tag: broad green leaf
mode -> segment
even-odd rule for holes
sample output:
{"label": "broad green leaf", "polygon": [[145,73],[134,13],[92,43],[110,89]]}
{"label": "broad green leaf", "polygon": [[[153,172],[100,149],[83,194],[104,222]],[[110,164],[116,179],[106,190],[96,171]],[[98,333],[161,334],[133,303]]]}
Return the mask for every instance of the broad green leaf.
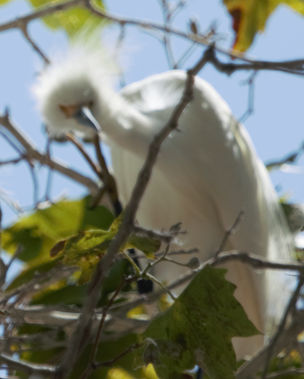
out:
{"label": "broad green leaf", "polygon": [[6,290],[9,291],[15,289],[24,284],[28,282],[33,278],[35,274],[38,274],[45,273],[56,267],[60,258],[57,258],[57,259],[39,264],[37,265],[31,266],[20,273],[12,282],[7,288]]}
{"label": "broad green leaf", "polygon": [[186,370],[192,369],[195,364],[202,366],[211,379],[233,379],[236,368],[236,358],[231,341],[231,337],[245,337],[260,334],[248,318],[240,303],[233,297],[236,286],[225,280],[226,269],[216,269],[206,266],[192,281],[170,308],[165,312],[154,319],[147,329],[141,336],[141,341],[146,341],[145,345],[136,353],[136,365],[141,366],[152,362],[159,377],[163,379],[170,378],[182,378],[182,373]]}
{"label": "broad green leaf", "polygon": [[[116,370],[117,375],[126,372],[130,375],[126,377],[122,376],[115,377],[118,379],[130,379],[130,376],[137,378],[147,378],[142,369],[138,370],[134,370],[133,366],[134,356],[134,352],[126,355],[115,363],[112,367],[105,367],[95,371],[94,373],[90,375],[90,379],[100,379],[102,378],[113,379],[113,375],[115,371],[109,372],[111,370],[118,368],[123,370]],[[111,341],[101,342],[98,346],[96,357],[96,362],[106,362],[116,357],[128,349],[132,345],[137,344],[137,338],[135,334],[129,334],[115,341]],[[86,349],[78,361],[71,374],[69,379],[76,379],[80,378],[89,360],[92,344],[86,348]]]}
{"label": "broad green leaf", "polygon": [[[113,239],[116,235],[119,225],[119,220],[122,218],[118,218],[113,223],[108,231],[102,230],[92,230],[84,232],[79,232],[77,235],[65,240],[59,242],[52,248],[50,253],[53,258],[55,256],[61,258],[61,263],[68,266],[78,266],[81,271],[81,276],[78,283],[81,284],[88,282],[91,278],[97,264],[104,255]],[[160,247],[160,242],[149,238],[131,235],[124,245],[121,246],[120,251],[122,252],[128,249],[133,248],[141,250],[148,258],[154,258],[154,253],[158,251]]]}
{"label": "broad green leaf", "polygon": [[[79,285],[68,285],[62,288],[55,290],[44,291],[44,292],[35,296],[31,303],[33,305],[41,304],[46,305],[52,305],[61,304],[82,306],[87,290],[87,284]],[[108,297],[107,295],[115,291],[121,282],[124,276],[129,276],[132,272],[132,266],[127,260],[122,259],[115,262],[111,268],[106,278],[102,288],[102,292],[98,303],[98,307],[105,305],[108,301]],[[131,289],[131,285],[124,287],[123,291],[128,291]]]}
{"label": "broad green leaf", "polygon": [[[137,249],[143,252],[147,258],[152,259],[154,259],[154,253],[158,251],[161,245],[160,241],[150,238],[133,235],[131,235],[125,244],[123,248],[126,249]],[[110,231],[115,233],[116,234],[121,224],[122,220],[124,216],[124,212],[122,212],[113,222],[110,227]]]}
{"label": "broad green leaf", "polygon": [[106,208],[99,206],[93,210],[89,210],[90,197],[86,197],[80,200],[71,201],[63,200],[44,209],[39,209],[32,214],[24,217],[2,232],[2,247],[11,254],[16,250],[18,244],[23,245],[24,249],[18,258],[26,262],[36,262],[36,264],[49,259],[49,253],[51,249],[58,241],[76,234],[80,230],[86,230],[94,228],[108,229],[113,220],[113,216]]}
{"label": "broad green leaf", "polygon": [[[49,28],[56,29],[64,29],[70,37],[75,37],[81,30],[85,30],[87,38],[97,30],[105,25],[107,21],[101,18],[95,16],[90,13],[89,10],[79,7],[74,7],[62,11],[58,11],[51,14],[47,16],[42,19]],[[30,4],[35,8],[50,6],[60,3],[65,1],[51,0],[29,0]],[[101,10],[104,10],[104,3],[100,0],[93,0],[93,5]]]}
{"label": "broad green leaf", "polygon": [[266,25],[268,19],[278,6],[282,5],[286,5],[304,15],[304,2],[301,0],[223,0],[223,2],[226,6],[228,11],[233,18],[233,28],[236,35],[234,45],[234,49],[244,52],[251,46],[257,33],[263,31]]}

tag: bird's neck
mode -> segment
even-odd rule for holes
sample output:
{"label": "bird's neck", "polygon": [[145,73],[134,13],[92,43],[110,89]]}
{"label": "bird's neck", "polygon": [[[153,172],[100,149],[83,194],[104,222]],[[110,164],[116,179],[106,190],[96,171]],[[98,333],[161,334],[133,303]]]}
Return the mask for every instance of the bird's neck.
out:
{"label": "bird's neck", "polygon": [[158,129],[153,121],[145,115],[119,97],[110,100],[108,102],[108,106],[106,110],[101,108],[101,113],[99,118],[98,116],[98,122],[100,119],[100,126],[110,140],[121,147],[144,157],[146,156],[149,144],[152,140],[153,136],[157,133]]}

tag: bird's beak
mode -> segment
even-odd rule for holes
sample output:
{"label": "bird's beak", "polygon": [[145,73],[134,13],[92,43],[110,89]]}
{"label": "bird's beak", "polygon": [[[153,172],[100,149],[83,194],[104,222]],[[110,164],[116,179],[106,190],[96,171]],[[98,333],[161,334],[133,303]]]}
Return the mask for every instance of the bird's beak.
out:
{"label": "bird's beak", "polygon": [[91,110],[86,106],[82,106],[84,107],[79,108],[72,114],[72,118],[73,118],[81,125],[86,126],[92,128],[96,130],[96,132],[100,132],[101,128],[99,124],[92,114]]}

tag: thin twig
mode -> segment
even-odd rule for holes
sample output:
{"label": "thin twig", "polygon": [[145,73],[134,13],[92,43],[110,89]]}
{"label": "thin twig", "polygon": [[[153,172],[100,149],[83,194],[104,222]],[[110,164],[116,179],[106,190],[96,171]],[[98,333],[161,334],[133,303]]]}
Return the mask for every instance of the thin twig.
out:
{"label": "thin twig", "polygon": [[31,37],[29,36],[26,23],[20,23],[19,29],[21,30],[23,34],[26,39],[30,44],[34,50],[38,53],[43,60],[46,65],[50,64],[50,62],[46,55],[42,52],[41,48],[39,48],[37,44],[33,41]]}
{"label": "thin twig", "polygon": [[117,288],[113,295],[110,299],[108,303],[105,307],[103,307],[102,317],[99,323],[99,325],[98,329],[94,343],[90,356],[87,368],[85,370],[80,379],[85,379],[90,375],[92,368],[93,364],[95,367],[94,363],[96,355],[98,345],[102,329],[103,329],[104,323],[107,313],[109,309],[112,305],[114,301],[126,283],[125,279],[124,277],[122,281],[120,284]]}
{"label": "thin twig", "polygon": [[103,367],[112,367],[116,362],[129,353],[142,346],[143,345],[139,343],[135,343],[137,344],[132,345],[127,349],[116,357],[109,361],[95,364],[96,368],[97,369]]}
{"label": "thin twig", "polygon": [[39,201],[38,199],[39,195],[39,186],[37,178],[34,167],[32,163],[29,159],[25,159],[28,163],[29,168],[31,175],[33,186],[33,201],[36,209],[38,207]]}
{"label": "thin twig", "polygon": [[116,235],[103,258],[98,264],[92,279],[88,287],[87,294],[78,323],[77,327],[71,339],[71,342],[61,362],[55,377],[57,379],[61,379],[66,378],[85,346],[83,343],[84,337],[90,329],[91,319],[93,312],[99,297],[100,289],[117,254],[121,245],[123,244],[133,231],[134,221],[136,213],[151,176],[154,165],[161,147],[164,141],[177,127],[179,118],[188,104],[192,100],[193,94],[194,77],[207,62],[208,50],[193,69],[188,71],[183,95],[180,101],[174,110],[168,122],[158,134],[154,137],[152,142],[149,147],[148,153],[144,165],[140,171],[129,202],[126,209],[125,214],[120,227]]}
{"label": "thin twig", "polygon": [[244,210],[241,210],[234,223],[226,232],[224,237],[218,249],[215,253],[215,259],[217,258],[219,254],[223,251],[228,239],[230,236],[231,235],[235,233],[236,229],[242,220],[244,216],[245,213]]}
{"label": "thin twig", "polygon": [[133,233],[136,235],[140,236],[145,237],[163,242],[167,244],[171,243],[173,239],[175,236],[175,234],[171,233],[166,234],[157,232],[155,231],[146,229],[138,226],[134,226],[133,229]]}
{"label": "thin twig", "polygon": [[[9,22],[0,25],[0,32],[11,29],[20,28],[20,25],[25,25],[34,20],[51,14],[55,12],[78,6],[83,6],[87,8],[95,15],[101,18],[116,22],[122,25],[132,25],[147,29],[159,30],[163,32],[173,34],[180,37],[206,46],[210,46],[210,40],[207,36],[191,33],[187,33],[177,28],[151,22],[121,17],[113,15],[111,13],[103,11],[99,8],[95,8],[89,1],[81,0],[72,0],[67,2],[49,6],[37,11]],[[218,47],[213,47],[216,51],[226,55],[246,62],[245,64],[224,63],[220,62],[215,56],[209,61],[220,71],[230,74],[237,70],[273,70],[285,72],[298,75],[304,75],[304,59],[277,62],[263,61],[258,61],[247,57],[242,53],[234,50]]]}
{"label": "thin twig", "polygon": [[[44,199],[47,201],[50,201],[51,197],[50,192],[51,194],[51,191],[53,171],[51,167],[49,167],[46,186]],[[46,152],[46,156],[49,158],[47,159],[51,159],[51,143],[52,141],[50,137],[48,135],[47,139]]]}
{"label": "thin twig", "polygon": [[[304,311],[297,311],[295,314],[290,326],[283,330],[273,348],[273,355],[277,354],[284,348],[294,341],[295,336],[302,332],[304,328]],[[243,379],[254,378],[256,373],[264,367],[266,360],[268,352],[268,346],[265,346],[253,357],[239,368],[235,375],[235,379]]]}
{"label": "thin twig", "polygon": [[[121,206],[119,201],[118,192],[115,179],[114,178],[110,173],[107,166],[106,162],[101,150],[100,145],[99,136],[96,134],[93,139],[93,143],[95,148],[96,155],[100,166],[102,170],[102,178],[104,185],[105,189],[109,194],[113,206],[117,214],[119,214],[118,209],[122,207]],[[99,196],[99,200],[101,200],[100,197],[100,193]]]}
{"label": "thin twig", "polygon": [[116,298],[126,283],[126,281],[124,277],[120,284],[117,288],[113,295],[110,299],[108,303],[103,309],[102,317],[100,321],[96,337],[93,348],[92,349],[90,357],[90,362],[93,363],[95,359],[97,350],[97,348],[100,336],[104,323],[107,313],[109,309],[113,304]]}
{"label": "thin twig", "polygon": [[12,256],[11,257],[7,265],[7,271],[11,266],[12,264],[15,260],[20,255],[24,249],[24,247],[20,244],[19,244],[16,249]]}
{"label": "thin twig", "polygon": [[[0,116],[0,124],[4,126],[16,139],[23,147],[26,151],[26,155],[28,159],[38,161],[42,165],[46,165],[55,170],[61,173],[67,177],[83,185],[89,189],[93,193],[95,193],[98,187],[90,178],[86,177],[75,171],[56,161],[51,159],[46,155],[41,154],[26,134],[22,131],[14,124],[10,121],[8,113],[3,115],[4,116]],[[22,153],[17,147],[17,151],[22,155]]]}
{"label": "thin twig", "polygon": [[16,370],[24,372],[28,374],[34,374],[38,377],[39,376],[47,377],[52,376],[52,375],[55,371],[55,366],[38,364],[35,364],[19,360],[14,359],[13,357],[6,354],[1,354],[0,356],[0,360],[1,364],[4,364],[12,370]]}
{"label": "thin twig", "polygon": [[[269,269],[278,270],[295,271],[304,275],[304,265],[301,263],[286,263],[286,264],[267,261],[257,255],[255,255],[244,252],[230,251],[232,252],[220,253],[216,260],[213,258],[201,264],[197,269],[188,271],[166,285],[167,289],[171,290],[187,283],[199,272],[207,265],[215,267],[224,263],[236,260],[246,264],[257,270],[265,270]],[[111,310],[118,309],[125,312],[143,303],[152,303],[165,293],[164,291],[157,291],[145,295],[145,297],[139,297],[131,301],[124,305],[114,305]]]}
{"label": "thin twig", "polygon": [[84,158],[88,163],[92,169],[101,180],[103,180],[103,176],[100,167],[99,167],[95,164],[87,153],[84,149],[81,143],[71,134],[66,134],[66,138],[75,146],[82,155]]}
{"label": "thin twig", "polygon": [[254,100],[254,86],[255,80],[257,73],[257,71],[254,71],[250,76],[246,84],[248,84],[249,89],[248,98],[248,104],[247,109],[244,114],[240,117],[239,122],[245,122],[249,116],[253,113],[254,107],[253,108]]}
{"label": "thin twig", "polygon": [[268,349],[267,356],[265,360],[265,362],[264,369],[262,374],[261,379],[265,379],[267,374],[269,364],[273,353],[274,347],[276,344],[286,326],[287,318],[289,314],[294,312],[299,294],[302,287],[304,283],[304,277],[300,275],[298,282],[298,284],[293,294],[290,299],[289,303],[285,310],[284,314],[276,331],[276,332],[272,338],[268,345]]}
{"label": "thin twig", "polygon": [[286,72],[299,75],[304,75],[304,59],[278,62],[259,61],[248,58],[242,53],[235,50],[229,50],[215,46],[210,41],[209,37],[192,33],[185,33],[179,29],[151,22],[145,22],[141,20],[132,19],[116,16],[108,12],[96,8],[89,2],[85,4],[92,13],[99,17],[103,18],[126,25],[131,25],[141,27],[141,28],[158,30],[166,33],[175,34],[175,35],[209,47],[213,46],[214,50],[226,55],[246,62],[245,64],[223,63],[218,60],[215,56],[209,57],[209,61],[221,72],[223,72],[229,75],[238,70],[274,70]]}
{"label": "thin twig", "polygon": [[275,379],[281,377],[287,377],[293,375],[299,375],[304,374],[304,369],[302,368],[298,368],[292,367],[294,368],[289,368],[284,370],[272,372],[272,373],[267,375],[266,378],[267,379]]}
{"label": "thin twig", "polygon": [[138,343],[133,345],[132,345],[127,349],[116,357],[109,361],[97,363],[92,363],[88,368],[85,373],[87,375],[82,375],[81,379],[87,378],[90,375],[96,370],[101,368],[104,367],[111,367],[118,361],[126,355],[142,346],[142,344]]}
{"label": "thin twig", "polygon": [[265,164],[265,165],[268,170],[272,170],[273,168],[277,168],[287,163],[295,163],[303,153],[304,149],[304,144],[302,143],[298,150],[296,152],[288,154],[285,158],[273,161],[270,162]]}
{"label": "thin twig", "polygon": [[19,29],[30,22],[39,18],[42,18],[56,12],[64,10],[80,5],[82,5],[84,1],[82,0],[73,0],[63,3],[57,4],[50,6],[44,7],[41,9],[31,13],[27,14],[26,16],[18,17],[14,20],[0,25],[0,32],[5,31],[11,29]]}
{"label": "thin twig", "polygon": [[21,162],[23,159],[24,161],[24,156],[19,157],[14,159],[12,159],[5,161],[0,161],[0,166],[13,164],[17,164]]}
{"label": "thin twig", "polygon": [[[167,256],[180,255],[187,255],[197,253],[199,252],[199,249],[197,248],[192,248],[192,249],[173,251],[171,251],[167,253]],[[137,256],[132,256],[132,258],[141,259],[147,259],[145,255],[135,255]],[[163,255],[164,253],[165,252],[161,252],[153,254],[155,257],[159,257]]]}

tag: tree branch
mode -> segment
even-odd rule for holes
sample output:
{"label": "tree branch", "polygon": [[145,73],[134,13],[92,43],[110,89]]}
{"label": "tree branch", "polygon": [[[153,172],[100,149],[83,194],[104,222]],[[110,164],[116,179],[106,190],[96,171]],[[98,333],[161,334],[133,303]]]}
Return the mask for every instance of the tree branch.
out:
{"label": "tree branch", "polygon": [[69,178],[81,184],[89,189],[92,193],[96,193],[98,187],[97,184],[90,179],[56,161],[51,159],[46,155],[41,154],[36,148],[33,143],[28,136],[15,125],[10,121],[8,113],[0,117],[0,122],[16,139],[23,147],[26,151],[26,155],[27,159],[32,159],[38,161],[42,165],[46,165]]}
{"label": "tree branch", "polygon": [[152,170],[163,142],[169,135],[173,131],[177,128],[179,118],[188,104],[192,100],[193,94],[194,77],[207,62],[206,53],[193,69],[188,71],[184,93],[179,103],[174,110],[169,120],[162,130],[155,136],[149,147],[148,153],[144,165],[140,171],[129,202],[121,225],[115,237],[112,241],[105,255],[97,266],[92,280],[89,285],[86,299],[83,306],[82,313],[79,319],[77,328],[71,340],[71,342],[63,358],[55,377],[58,379],[66,378],[85,346],[85,336],[89,333],[91,326],[91,318],[95,307],[97,303],[101,287],[120,247],[126,240],[133,231],[134,221],[135,215],[152,173]]}

